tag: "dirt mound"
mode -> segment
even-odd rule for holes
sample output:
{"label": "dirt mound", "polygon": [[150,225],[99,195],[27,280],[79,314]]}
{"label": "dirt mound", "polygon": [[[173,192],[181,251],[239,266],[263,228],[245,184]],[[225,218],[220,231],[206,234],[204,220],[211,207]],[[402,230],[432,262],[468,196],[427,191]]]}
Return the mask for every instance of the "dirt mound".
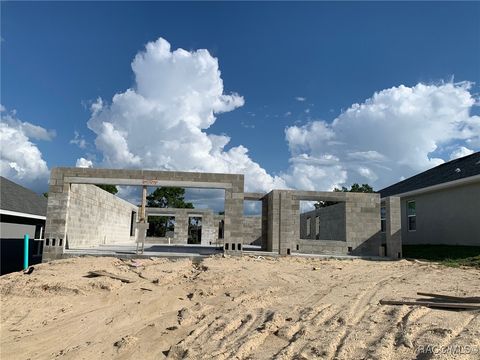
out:
{"label": "dirt mound", "polygon": [[[435,358],[476,359],[480,350],[480,313],[472,311],[448,311],[408,306],[381,306],[378,301],[383,298],[415,297],[417,291],[432,292],[461,296],[474,296],[480,294],[480,270],[458,269],[407,261],[385,262],[354,260],[323,260],[300,258],[224,257],[216,256],[195,264],[188,260],[144,259],[136,261],[91,257],[69,259],[36,266],[32,274],[13,273],[0,278],[1,307],[1,359],[43,358],[190,359],[390,359],[429,358],[428,351],[450,348],[475,349],[479,352],[457,354],[453,358],[450,353],[437,354]],[[109,277],[86,277],[91,270],[99,270],[133,281],[129,282]]]}

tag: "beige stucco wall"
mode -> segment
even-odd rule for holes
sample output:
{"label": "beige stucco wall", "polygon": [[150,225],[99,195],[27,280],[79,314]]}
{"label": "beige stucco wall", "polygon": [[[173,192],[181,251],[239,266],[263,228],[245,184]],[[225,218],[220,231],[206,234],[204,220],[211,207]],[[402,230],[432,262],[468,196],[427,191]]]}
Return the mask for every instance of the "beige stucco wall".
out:
{"label": "beige stucco wall", "polygon": [[[439,244],[480,246],[480,182],[465,185],[453,187],[420,195],[402,197],[401,203],[402,219],[402,240],[404,245],[423,244]],[[411,200],[416,200],[416,231],[408,231],[406,203]]]}

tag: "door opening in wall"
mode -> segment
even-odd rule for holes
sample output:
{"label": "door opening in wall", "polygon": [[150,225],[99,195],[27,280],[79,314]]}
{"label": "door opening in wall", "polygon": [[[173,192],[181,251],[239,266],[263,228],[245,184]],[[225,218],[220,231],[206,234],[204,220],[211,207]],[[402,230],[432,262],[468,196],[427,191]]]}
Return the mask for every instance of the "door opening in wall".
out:
{"label": "door opening in wall", "polygon": [[147,237],[164,238],[173,238],[175,231],[175,216],[161,216],[149,215],[148,218],[149,227],[147,231]]}
{"label": "door opening in wall", "polygon": [[249,200],[244,200],[243,229],[244,236],[243,237],[243,244],[247,246],[246,250],[266,250],[266,245],[263,240],[263,233],[262,204],[261,200]]}
{"label": "door opening in wall", "polygon": [[191,216],[188,220],[188,239],[187,243],[190,244],[201,244],[202,236],[202,217],[195,216]]}

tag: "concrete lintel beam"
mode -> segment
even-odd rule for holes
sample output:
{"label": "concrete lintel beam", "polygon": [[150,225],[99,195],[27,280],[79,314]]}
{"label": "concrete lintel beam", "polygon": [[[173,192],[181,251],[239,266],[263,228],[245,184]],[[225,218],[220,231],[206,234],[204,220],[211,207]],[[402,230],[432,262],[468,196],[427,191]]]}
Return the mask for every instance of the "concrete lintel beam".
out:
{"label": "concrete lintel beam", "polygon": [[64,183],[94,184],[118,185],[143,186],[175,187],[194,188],[226,189],[232,189],[232,183],[200,181],[165,180],[156,180],[138,179],[116,178],[83,177],[64,177]]}
{"label": "concrete lintel beam", "polygon": [[343,202],[347,201],[346,193],[338,192],[328,192],[306,191],[292,191],[292,196],[295,200],[300,201],[334,201]]}
{"label": "concrete lintel beam", "polygon": [[259,193],[248,192],[244,193],[244,200],[253,201],[258,201],[262,200],[262,198],[266,195],[263,193]]}

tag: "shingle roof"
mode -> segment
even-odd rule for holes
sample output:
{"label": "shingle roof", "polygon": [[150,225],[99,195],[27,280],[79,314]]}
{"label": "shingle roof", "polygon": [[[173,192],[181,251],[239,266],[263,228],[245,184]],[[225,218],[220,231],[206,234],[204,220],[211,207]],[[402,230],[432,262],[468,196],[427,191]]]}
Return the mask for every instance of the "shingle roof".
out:
{"label": "shingle roof", "polygon": [[43,196],[39,195],[34,192],[11,181],[5,178],[0,176],[0,209],[42,216],[46,216],[47,204],[47,199]]}
{"label": "shingle roof", "polygon": [[476,153],[460,158],[448,162],[438,166],[416,175],[378,191],[382,198],[407,192],[423,188],[448,182],[465,178],[480,174],[480,152],[476,152]]}

